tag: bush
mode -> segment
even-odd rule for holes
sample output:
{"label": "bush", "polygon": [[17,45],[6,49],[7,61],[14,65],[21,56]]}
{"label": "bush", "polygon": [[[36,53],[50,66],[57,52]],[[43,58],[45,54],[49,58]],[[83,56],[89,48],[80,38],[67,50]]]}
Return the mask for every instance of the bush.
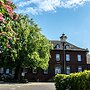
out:
{"label": "bush", "polygon": [[48,80],[50,82],[55,82],[55,77],[53,77]]}
{"label": "bush", "polygon": [[58,74],[55,76],[55,80],[56,90],[90,90],[90,71],[85,71],[83,72],[73,73],[69,75],[62,74]]}
{"label": "bush", "polygon": [[21,83],[28,83],[28,80],[26,79],[22,79],[17,82]]}

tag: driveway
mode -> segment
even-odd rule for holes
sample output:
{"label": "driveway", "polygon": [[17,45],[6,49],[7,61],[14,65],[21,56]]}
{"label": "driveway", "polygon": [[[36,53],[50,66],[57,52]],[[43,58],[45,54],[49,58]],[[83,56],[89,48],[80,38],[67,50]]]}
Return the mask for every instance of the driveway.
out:
{"label": "driveway", "polygon": [[54,83],[41,83],[43,82],[39,83],[35,83],[29,82],[31,83],[23,84],[0,84],[0,90],[56,90],[55,87]]}

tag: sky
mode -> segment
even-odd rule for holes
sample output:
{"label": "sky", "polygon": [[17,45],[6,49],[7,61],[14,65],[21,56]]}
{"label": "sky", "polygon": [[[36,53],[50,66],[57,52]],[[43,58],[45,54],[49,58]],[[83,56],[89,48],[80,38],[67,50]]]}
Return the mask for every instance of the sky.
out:
{"label": "sky", "polygon": [[33,19],[38,25],[41,29],[41,33],[45,35],[49,40],[59,40],[59,37],[64,33],[68,37],[67,41],[79,47],[84,48],[88,48],[90,51],[90,0],[12,0],[15,5],[16,3],[17,9],[14,11],[18,13],[28,14],[30,18],[34,18]]}

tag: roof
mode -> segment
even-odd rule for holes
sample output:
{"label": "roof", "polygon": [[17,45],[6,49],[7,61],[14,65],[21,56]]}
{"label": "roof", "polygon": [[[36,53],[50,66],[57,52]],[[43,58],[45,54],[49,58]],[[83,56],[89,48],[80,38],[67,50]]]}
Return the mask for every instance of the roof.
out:
{"label": "roof", "polygon": [[[50,41],[53,46],[54,50],[63,50],[63,45],[63,43],[64,43],[64,47],[65,47],[64,49],[67,50],[82,51],[84,51],[88,52],[88,49],[81,48],[76,46],[77,45],[74,45],[66,41],[67,42],[60,42],[62,41],[58,40],[50,40]],[[61,46],[59,47],[61,48],[56,48],[57,45]],[[66,47],[67,45],[68,47],[67,49]]]}

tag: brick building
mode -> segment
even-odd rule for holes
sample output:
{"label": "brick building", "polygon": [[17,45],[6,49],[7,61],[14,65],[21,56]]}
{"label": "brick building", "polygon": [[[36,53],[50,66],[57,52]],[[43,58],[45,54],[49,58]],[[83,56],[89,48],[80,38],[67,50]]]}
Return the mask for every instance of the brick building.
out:
{"label": "brick building", "polygon": [[[28,69],[28,68],[23,69],[23,73],[22,75],[26,74],[25,75],[25,79],[26,78],[30,81],[47,81],[49,80],[54,76],[59,73],[70,74],[70,73],[77,72],[90,69],[90,55],[86,54],[88,53],[88,50],[86,49],[80,48],[68,42],[67,41],[67,36],[64,35],[66,34],[62,34],[62,37],[61,35],[60,40],[50,40],[51,44],[52,42],[53,48],[50,53],[51,53],[50,62],[49,60],[49,65],[48,69],[44,70],[43,70],[39,68]],[[14,71],[12,68],[11,72],[9,69],[4,70],[3,68],[0,68],[0,73],[5,73],[9,74],[9,73],[14,75]]]}
{"label": "brick building", "polygon": [[47,70],[37,69],[33,69],[29,70],[27,74],[26,73],[26,77],[30,80],[34,80],[47,81],[58,73],[71,74],[69,73],[77,72],[85,70],[90,69],[90,64],[87,64],[87,54],[88,50],[86,49],[80,48],[66,41],[67,37],[67,36],[64,35],[66,34],[62,34],[62,37],[61,35],[60,40],[51,40],[50,42],[52,43],[53,47],[53,49],[51,51],[51,57],[49,62],[49,66]]}

